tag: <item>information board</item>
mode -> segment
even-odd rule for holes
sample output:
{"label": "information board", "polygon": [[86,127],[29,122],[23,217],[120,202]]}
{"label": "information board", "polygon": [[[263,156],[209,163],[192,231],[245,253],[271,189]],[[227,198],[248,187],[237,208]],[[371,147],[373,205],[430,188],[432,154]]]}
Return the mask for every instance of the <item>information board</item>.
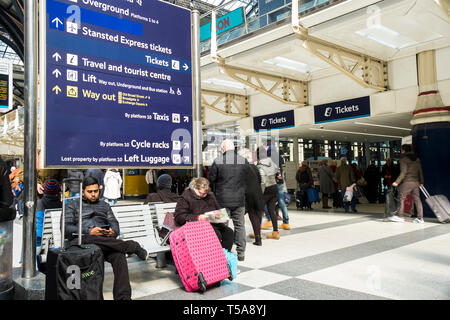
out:
{"label": "information board", "polygon": [[0,65],[0,112],[6,112],[12,109],[13,100],[12,96],[13,86],[12,87],[13,79],[13,69],[11,63],[5,63],[1,62]]}
{"label": "information board", "polygon": [[81,0],[46,0],[41,12],[45,12],[45,55],[44,92],[45,100],[43,157],[45,167],[168,167],[193,168],[193,102],[192,93],[191,12],[186,9],[156,0],[126,0],[103,1]]}

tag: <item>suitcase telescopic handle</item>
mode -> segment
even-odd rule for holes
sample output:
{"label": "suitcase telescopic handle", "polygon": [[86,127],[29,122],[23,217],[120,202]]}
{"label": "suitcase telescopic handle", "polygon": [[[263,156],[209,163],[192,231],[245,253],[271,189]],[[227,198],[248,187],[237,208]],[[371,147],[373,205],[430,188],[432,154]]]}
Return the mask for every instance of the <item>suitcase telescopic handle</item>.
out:
{"label": "suitcase telescopic handle", "polygon": [[431,196],[424,186],[421,186],[419,187],[421,191],[422,191],[426,198],[427,199],[431,197]]}
{"label": "suitcase telescopic handle", "polygon": [[82,245],[82,193],[81,195],[82,189],[82,179],[72,178],[65,178],[67,179],[63,179],[63,202],[62,217],[61,238],[61,248],[64,248],[65,230],[65,193],[66,187],[65,189],[66,182],[79,182],[80,184],[80,197],[79,218],[78,241],[78,245]]}

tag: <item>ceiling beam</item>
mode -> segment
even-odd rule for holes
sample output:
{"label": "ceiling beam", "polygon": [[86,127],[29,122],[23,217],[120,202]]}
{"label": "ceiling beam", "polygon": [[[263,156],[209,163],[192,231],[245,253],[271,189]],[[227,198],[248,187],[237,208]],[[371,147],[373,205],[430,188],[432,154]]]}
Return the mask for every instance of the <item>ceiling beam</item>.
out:
{"label": "ceiling beam", "polygon": [[292,1],[292,28],[296,36],[303,41],[303,47],[318,58],[324,61],[346,75],[363,87],[385,92],[388,88],[388,81],[387,62],[370,56],[309,35],[308,29],[302,26],[299,19],[298,8],[298,0]]}
{"label": "ceiling beam", "polygon": [[247,117],[250,115],[250,109],[249,96],[227,93],[220,92],[209,90],[202,90],[201,102],[202,110],[202,121],[205,126],[205,108],[208,108],[224,115],[230,116]]}

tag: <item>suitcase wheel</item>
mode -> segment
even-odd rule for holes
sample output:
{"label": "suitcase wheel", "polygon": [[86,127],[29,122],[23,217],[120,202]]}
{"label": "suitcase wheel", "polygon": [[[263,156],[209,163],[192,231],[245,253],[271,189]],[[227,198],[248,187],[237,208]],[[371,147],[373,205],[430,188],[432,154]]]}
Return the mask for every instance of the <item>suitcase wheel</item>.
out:
{"label": "suitcase wheel", "polygon": [[207,284],[204,278],[202,273],[200,271],[198,278],[198,283],[199,289],[202,293],[206,291],[206,286]]}

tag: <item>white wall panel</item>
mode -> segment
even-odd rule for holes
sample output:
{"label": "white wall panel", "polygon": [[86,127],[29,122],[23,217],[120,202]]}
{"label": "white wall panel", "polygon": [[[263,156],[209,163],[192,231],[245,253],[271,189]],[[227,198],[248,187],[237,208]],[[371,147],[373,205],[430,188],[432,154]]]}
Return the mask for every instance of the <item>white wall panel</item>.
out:
{"label": "white wall panel", "polygon": [[446,47],[446,48],[436,50],[436,61],[437,77],[437,81],[450,79],[450,47]]}
{"label": "white wall panel", "polygon": [[450,79],[446,79],[448,80],[440,81],[438,83],[438,88],[444,104],[446,106],[450,106]]}
{"label": "white wall panel", "polygon": [[317,105],[322,104],[366,96],[374,93],[377,91],[370,89],[366,89],[345,75],[340,74],[329,77],[310,81],[310,105]]}
{"label": "white wall panel", "polygon": [[417,70],[416,55],[395,60],[388,62],[388,72],[389,86],[390,90],[400,89],[413,86],[417,86]]}
{"label": "white wall panel", "polygon": [[257,93],[250,97],[250,112],[251,116],[259,116],[269,114],[286,111],[294,109],[297,106],[290,104],[286,104],[279,101],[265,94],[261,93]]}

